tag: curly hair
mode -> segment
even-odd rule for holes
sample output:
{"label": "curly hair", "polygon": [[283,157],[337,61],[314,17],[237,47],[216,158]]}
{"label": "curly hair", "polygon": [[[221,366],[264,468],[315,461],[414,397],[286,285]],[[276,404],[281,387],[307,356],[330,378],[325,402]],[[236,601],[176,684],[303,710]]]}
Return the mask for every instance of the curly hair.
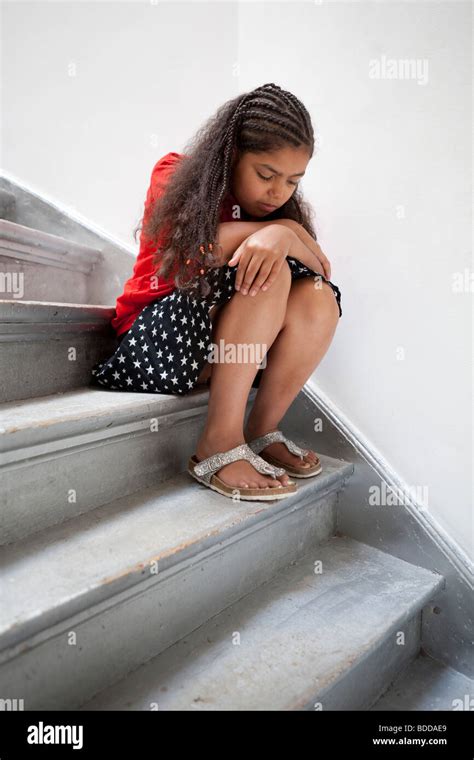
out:
{"label": "curly hair", "polygon": [[[167,183],[165,192],[154,202],[143,228],[143,235],[153,242],[161,237],[160,245],[153,250],[153,265],[158,267],[155,273],[165,278],[173,276],[177,289],[185,291],[195,287],[202,298],[212,297],[213,292],[221,283],[224,272],[222,266],[213,287],[206,278],[208,270],[216,267],[212,249],[215,244],[222,202],[230,187],[234,152],[240,157],[247,152],[270,152],[289,145],[296,147],[305,146],[311,158],[314,151],[314,135],[310,115],[299,99],[291,93],[272,83],[268,83],[226,102],[204,124],[184,148],[184,154]],[[303,198],[297,187],[284,205],[264,217],[266,221],[281,218],[293,219],[302,225],[315,240],[316,236],[312,220],[312,208]],[[135,236],[141,228],[140,223],[134,232]]]}

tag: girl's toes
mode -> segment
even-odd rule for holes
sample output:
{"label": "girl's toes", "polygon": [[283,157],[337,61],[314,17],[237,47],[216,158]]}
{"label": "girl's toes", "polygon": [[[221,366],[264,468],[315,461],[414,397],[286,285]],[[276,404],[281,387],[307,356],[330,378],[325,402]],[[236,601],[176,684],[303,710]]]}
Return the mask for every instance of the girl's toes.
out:
{"label": "girl's toes", "polygon": [[281,487],[282,483],[281,485],[280,479],[276,478],[277,479],[272,479],[270,486],[272,488],[276,488]]}

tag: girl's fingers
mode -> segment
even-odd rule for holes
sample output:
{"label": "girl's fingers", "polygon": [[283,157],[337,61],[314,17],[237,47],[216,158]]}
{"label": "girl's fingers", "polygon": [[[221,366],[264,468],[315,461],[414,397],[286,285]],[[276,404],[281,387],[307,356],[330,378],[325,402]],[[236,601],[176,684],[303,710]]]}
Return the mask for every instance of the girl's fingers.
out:
{"label": "girl's fingers", "polygon": [[265,291],[269,289],[275,280],[281,268],[281,263],[279,267],[276,261],[270,270],[268,278],[262,286],[262,290]]}
{"label": "girl's fingers", "polygon": [[[324,260],[321,256],[317,256],[317,262],[316,267],[319,263],[319,265],[321,272],[325,277],[326,279],[330,279],[330,269],[326,264]],[[329,262],[326,263],[329,264]]]}
{"label": "girl's fingers", "polygon": [[236,270],[235,283],[235,289],[240,290],[245,276],[246,270],[248,263],[247,259],[241,257]]}
{"label": "girl's fingers", "polygon": [[330,279],[331,274],[331,270],[330,263],[326,256],[322,253],[321,260],[323,266],[323,270],[326,278]]}
{"label": "girl's fingers", "polygon": [[[255,278],[257,275],[260,268],[261,264],[255,257],[251,257],[250,259],[245,261],[241,259],[236,277],[236,286],[238,283],[240,291],[244,296],[251,289]],[[240,271],[241,265],[245,274],[241,275],[239,280]]]}
{"label": "girl's fingers", "polygon": [[259,271],[257,276],[253,283],[252,287],[249,292],[249,295],[255,296],[260,288],[265,290],[269,288],[268,282],[268,278],[272,271],[274,264],[266,265],[262,264]]}
{"label": "girl's fingers", "polygon": [[236,249],[236,250],[232,256],[232,258],[228,261],[228,265],[235,265],[239,259],[241,255],[241,247],[240,245],[238,249]]}

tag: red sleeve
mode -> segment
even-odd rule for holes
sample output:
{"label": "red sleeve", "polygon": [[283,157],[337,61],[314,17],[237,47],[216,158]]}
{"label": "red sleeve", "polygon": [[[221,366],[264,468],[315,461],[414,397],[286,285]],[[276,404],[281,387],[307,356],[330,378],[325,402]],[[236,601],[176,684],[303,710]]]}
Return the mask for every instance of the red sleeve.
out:
{"label": "red sleeve", "polygon": [[182,155],[174,152],[170,152],[157,161],[152,170],[149,187],[146,196],[138,255],[133,267],[133,273],[124,285],[123,293],[116,300],[116,315],[112,320],[112,324],[118,335],[129,328],[144,306],[158,298],[173,291],[175,285],[173,279],[174,271],[166,278],[161,278],[157,289],[151,287],[152,277],[156,272],[156,267],[153,262],[157,241],[148,239],[144,234],[143,227],[154,203],[163,193],[170,177]]}
{"label": "red sleeve", "polygon": [[167,183],[177,164],[183,155],[175,152],[170,152],[157,161],[152,170],[149,187],[147,193],[144,208],[143,222],[145,222],[155,201],[163,194]]}

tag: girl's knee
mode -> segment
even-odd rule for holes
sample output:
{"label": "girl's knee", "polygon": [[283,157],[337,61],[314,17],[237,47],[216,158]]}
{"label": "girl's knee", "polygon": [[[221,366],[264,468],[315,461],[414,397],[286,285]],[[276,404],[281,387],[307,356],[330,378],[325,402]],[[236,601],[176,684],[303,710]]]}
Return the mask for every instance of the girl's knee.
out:
{"label": "girl's knee", "polygon": [[323,314],[325,319],[329,322],[333,323],[337,326],[339,323],[339,308],[335,293],[331,286],[327,283],[323,281],[322,285],[321,294],[315,307],[319,314]]}
{"label": "girl's knee", "polygon": [[305,277],[294,282],[293,285],[298,292],[297,296],[298,303],[302,308],[305,315],[320,319],[323,317],[329,321],[334,321],[337,325],[339,322],[339,308],[335,293],[331,286],[320,278]]}

